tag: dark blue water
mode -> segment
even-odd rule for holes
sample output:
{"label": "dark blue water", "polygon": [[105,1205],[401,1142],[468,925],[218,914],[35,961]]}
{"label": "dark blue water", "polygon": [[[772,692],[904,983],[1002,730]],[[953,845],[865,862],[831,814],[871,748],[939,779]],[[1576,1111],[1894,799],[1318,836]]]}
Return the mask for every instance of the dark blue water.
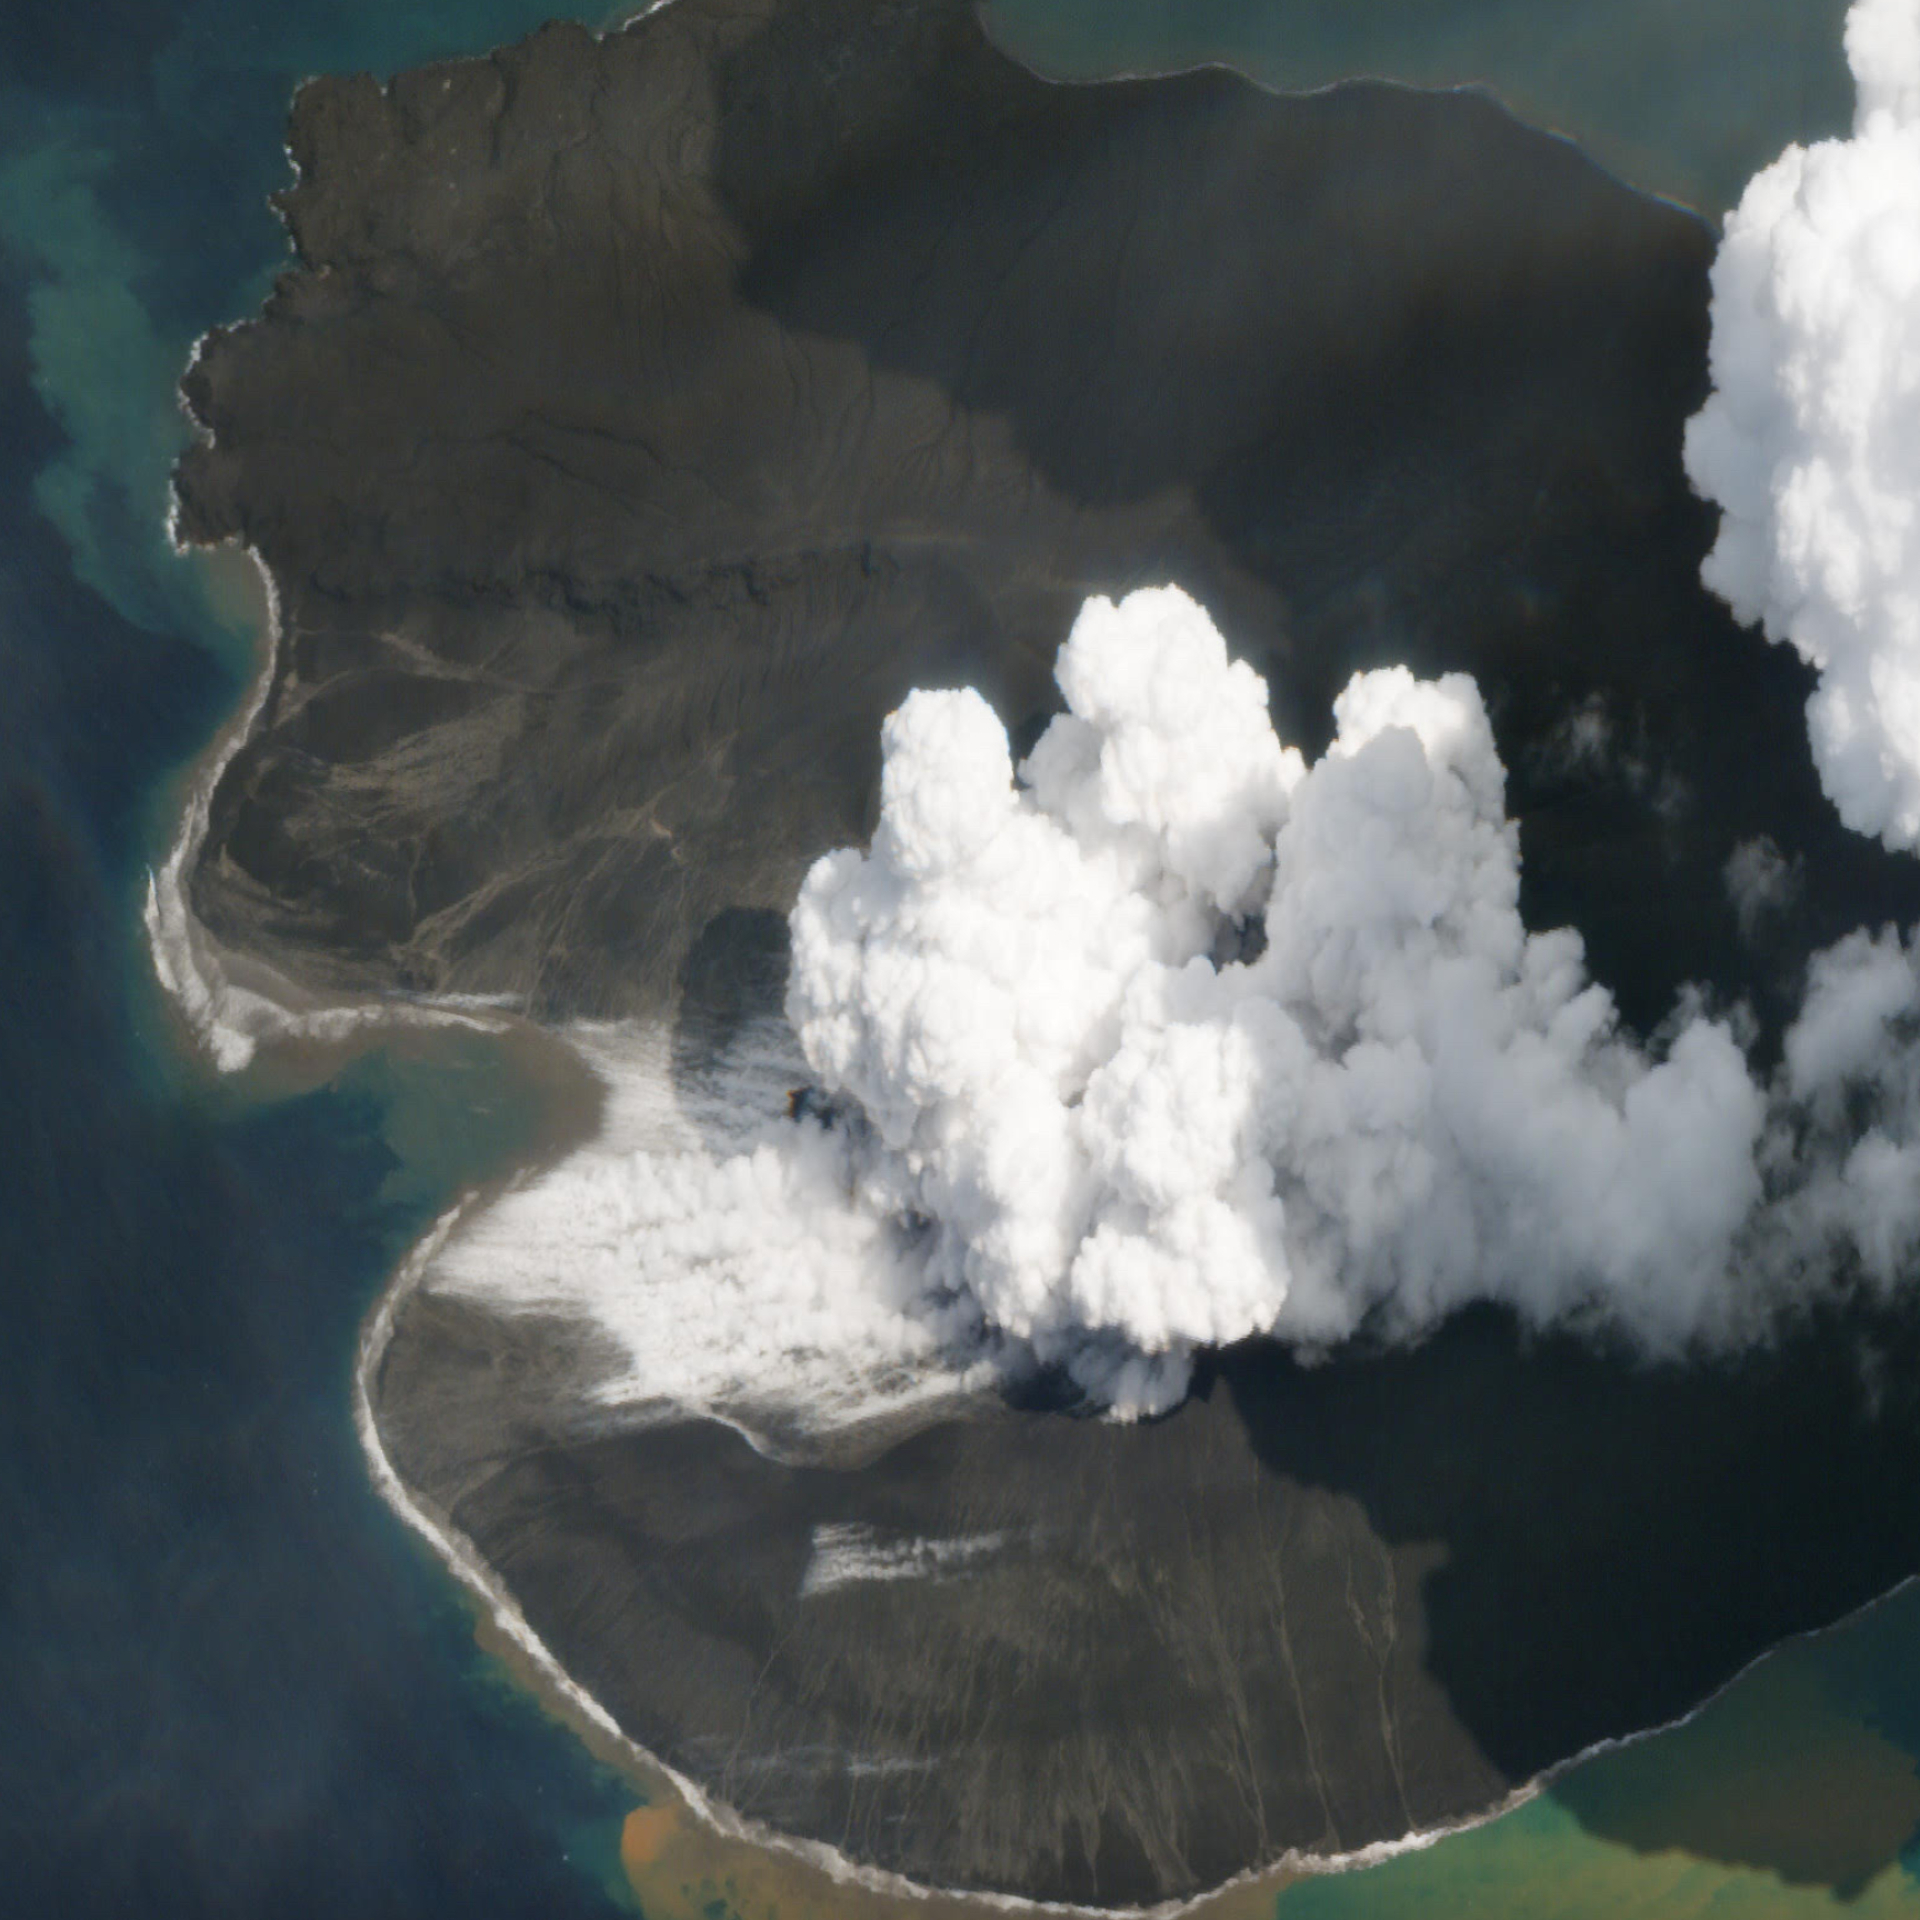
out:
{"label": "dark blue water", "polygon": [[[99,0],[0,0],[0,1915],[596,1915],[623,1905],[615,1846],[635,1790],[599,1766],[477,1650],[466,1604],[372,1493],[350,1420],[350,1374],[359,1321],[402,1249],[460,1181],[515,1144],[515,1092],[477,1046],[363,1059],[300,1095],[219,1086],[187,1063],[151,980],[138,924],[146,870],[172,833],[177,777],[235,702],[248,648],[210,606],[203,571],[169,555],[161,531],[166,472],[182,436],[172,388],[194,337],[256,304],[285,248],[265,196],[286,179],[280,132],[292,83],[311,70],[394,67],[511,38],[552,10],[536,0]],[[1282,1895],[1282,1914],[1782,1912],[1913,1913],[1920,1800],[1920,1596],[1775,1662],[1684,1733],[1590,1767],[1516,1818],[1383,1870]],[[1208,6],[1209,52],[1273,42],[1281,0]],[[1152,65],[1139,7],[1115,14],[1115,60]],[[1098,67],[1085,5],[1058,0],[1077,61]],[[1435,3],[1434,14],[1502,21],[1500,7]],[[1801,91],[1830,109],[1827,67],[1813,65]],[[1760,151],[1816,126],[1753,132]],[[1189,20],[1164,51],[1194,58]]]}
{"label": "dark blue water", "polygon": [[196,569],[167,557],[159,532],[165,468],[177,438],[169,388],[194,334],[246,307],[284,244],[264,198],[285,176],[278,132],[293,79],[318,65],[391,65],[524,30],[542,7],[308,5],[294,24],[272,6],[32,5],[0,13],[0,1097],[0,1910],[23,1915],[586,1914],[607,1912],[619,1820],[636,1798],[489,1668],[456,1592],[373,1495],[348,1416],[357,1322],[404,1242],[443,1195],[431,1179],[397,1180],[380,1069],[367,1064],[313,1093],[268,1104],[207,1090],[177,1068],[140,945],[137,911],[172,769],[205,741],[234,699],[242,654],[207,617]]}

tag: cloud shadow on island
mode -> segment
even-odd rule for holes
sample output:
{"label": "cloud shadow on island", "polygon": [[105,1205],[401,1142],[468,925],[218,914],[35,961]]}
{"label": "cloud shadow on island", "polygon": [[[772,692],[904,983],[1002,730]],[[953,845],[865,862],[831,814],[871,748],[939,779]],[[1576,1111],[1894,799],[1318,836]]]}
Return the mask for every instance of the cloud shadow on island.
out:
{"label": "cloud shadow on island", "polygon": [[[1817,1310],[1772,1348],[1723,1363],[1647,1364],[1571,1335],[1527,1336],[1503,1309],[1472,1308],[1418,1347],[1306,1367],[1258,1342],[1212,1357],[1208,1390],[1229,1394],[1262,1465],[1289,1480],[1354,1496],[1383,1541],[1433,1543],[1441,1556],[1423,1583],[1428,1669],[1489,1758],[1508,1778],[1523,1779],[1596,1742],[1664,1723],[1708,1697],[1767,1646],[1837,1619],[1902,1581],[1920,1558],[1920,1316]],[[1920,1821],[1912,1756],[1856,1727],[1789,1669],[1765,1665],[1699,1722],[1647,1751],[1603,1758],[1555,1784],[1554,1795],[1593,1833],[1644,1852],[1678,1851],[1856,1892],[1897,1857]],[[1836,1805],[1809,1776],[1810,1726],[1862,1789]]]}
{"label": "cloud shadow on island", "polygon": [[[1734,621],[1697,578],[1716,523],[1681,472],[1682,426],[1704,397],[1709,228],[1686,212],[1628,189],[1566,142],[1522,125],[1489,97],[1356,82],[1307,97],[1272,95],[1224,70],[1066,89],[1041,84],[992,48],[964,7],[920,9],[905,30],[825,5],[781,10],[718,63],[715,181],[751,245],[739,291],[790,335],[852,342],[873,372],[933,383],[969,430],[1003,422],[1018,459],[1077,516],[1055,567],[1092,592],[1176,579],[1268,680],[1280,736],[1314,755],[1327,743],[1332,699],[1355,670],[1400,662],[1420,673],[1473,672],[1489,705],[1522,835],[1528,924],[1577,926],[1631,1022],[1649,1031],[1689,980],[1750,996],[1771,1038],[1798,999],[1805,957],[1857,925],[1920,916],[1920,868],[1843,829],[1818,787],[1805,740],[1806,669]],[[1722,876],[1735,846],[1764,838],[1802,857],[1805,886],[1792,921],[1743,944]],[[1011,639],[1048,652],[1065,630],[1037,632],[1017,540],[968,553]],[[806,79],[852,66],[878,76],[871,95]]]}

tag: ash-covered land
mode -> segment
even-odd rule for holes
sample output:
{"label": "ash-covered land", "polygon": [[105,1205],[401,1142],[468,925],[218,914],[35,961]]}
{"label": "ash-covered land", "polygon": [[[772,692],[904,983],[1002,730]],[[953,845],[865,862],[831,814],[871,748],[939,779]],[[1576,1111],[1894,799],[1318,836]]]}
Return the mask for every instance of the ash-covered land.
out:
{"label": "ash-covered land", "polygon": [[[301,90],[282,205],[298,255],[260,318],[208,338],[184,385],[203,436],[176,476],[181,537],[250,544],[276,584],[281,632],[259,719],[218,780],[185,883],[206,1021],[222,1017],[215,948],[307,997],[516,1008],[583,1053],[608,1086],[599,1140],[465,1221],[399,1308],[369,1385],[380,1444],[423,1512],[469,1538],[550,1650],[640,1744],[745,1816],[926,1883],[1115,1906],[1186,1896],[1287,1854],[1331,1858],[1482,1813],[1585,1746],[1678,1716],[1781,1636],[1831,1621],[1920,1565],[1919,1322],[1905,1288],[1920,1238],[1920,897],[1896,699],[1910,622],[1901,468],[1830,407],[1795,425],[1766,328],[1734,330],[1776,235],[1782,340],[1845,336],[1834,359],[1897,413],[1903,212],[1836,228],[1854,297],[1813,324],[1792,298],[1793,224],[1758,186],[1714,281],[1715,235],[1477,97],[1359,84],[1296,99],[1219,72],[1073,88],[1041,83],[994,50],[964,0],[677,0],[616,34],[557,27],[484,59]],[[1862,0],[1860,138],[1810,175],[1895,177],[1912,129],[1900,0]],[[1784,507],[1751,482],[1750,443],[1817,472]]]}

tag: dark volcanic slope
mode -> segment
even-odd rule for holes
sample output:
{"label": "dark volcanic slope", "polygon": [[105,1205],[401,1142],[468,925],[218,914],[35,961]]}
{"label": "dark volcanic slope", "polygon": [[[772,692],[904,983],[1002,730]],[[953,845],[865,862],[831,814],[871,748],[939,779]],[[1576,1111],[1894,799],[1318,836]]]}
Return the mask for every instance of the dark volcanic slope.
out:
{"label": "dark volcanic slope", "polygon": [[[1087,89],[1046,88],[994,53],[961,0],[681,0],[618,36],[555,27],[491,59],[302,91],[286,210],[300,255],[261,320],[211,339],[186,388],[208,436],[178,476],[185,534],[252,541],[280,583],[286,634],[263,724],[220,785],[192,899],[214,931],[317,987],[513,992],[546,1016],[659,1013],[740,945],[778,975],[777,928],[807,860],[867,827],[880,718],[912,684],[972,681],[1021,729],[1049,710],[1051,654],[1087,591],[1179,578],[1268,676],[1283,729],[1311,747],[1348,672],[1390,660],[1479,674],[1513,778],[1533,924],[1575,920],[1636,1021],[1657,1020],[1684,979],[1743,988],[1775,1029],[1806,952],[1862,920],[1920,915],[1920,872],[1841,832],[1810,774],[1797,663],[1734,629],[1696,584],[1710,524],[1679,472],[1680,426],[1704,390],[1706,232],[1474,98],[1361,87],[1282,100],[1219,73]],[[640,1738],[747,1810],[930,1880],[1114,1901],[1178,1894],[1287,1847],[1349,1848],[1474,1808],[1583,1743],[1678,1712],[1777,1636],[1862,1601],[1920,1554],[1920,1451],[1904,1389],[1864,1413],[1856,1379],[1920,1376],[1829,1328],[1734,1375],[1649,1375],[1470,1316],[1414,1356],[1299,1371],[1271,1354],[1230,1355],[1201,1401],[1138,1431],[1003,1410],[927,1430],[858,1472],[776,1467],[713,1426],[583,1438],[554,1412],[555,1330],[486,1322],[425,1294],[402,1317],[377,1404],[400,1470],[475,1537],[559,1653]],[[1001,1543],[932,1577],[801,1589],[817,1544],[991,1535]],[[1720,878],[1734,845],[1764,832],[1802,863],[1797,911],[1741,933]]]}
{"label": "dark volcanic slope", "polygon": [[[212,439],[179,472],[185,534],[254,542],[280,581],[289,636],[263,727],[223,782],[192,900],[213,930],[315,984],[523,993],[548,1014],[657,1006],[698,928],[725,906],[787,908],[807,860],[865,827],[881,717],[913,683],[971,680],[1017,725],[1049,708],[1051,655],[1085,592],[1178,577],[1269,676],[1284,732],[1311,745],[1350,670],[1394,660],[1479,674],[1516,784],[1535,922],[1576,919],[1635,1017],[1658,1019],[1677,980],[1728,976],[1737,936],[1718,875],[1735,839],[1764,830],[1808,857],[1798,951],[1879,912],[1920,908],[1920,867],[1896,868],[1833,822],[1807,762],[1798,664],[1735,630],[1696,585],[1709,522],[1679,472],[1679,425],[1702,392],[1708,233],[1478,99],[1363,87],[1278,99],[1220,72],[1085,89],[1046,87],[993,52],[964,4],[683,0],[605,41],[559,26],[490,59],[303,89],[289,138],[302,175],[283,203],[301,257],[259,321],[211,339],[186,388]],[[1540,749],[1572,711],[1598,701],[1613,751],[1585,759]],[[1629,884],[1643,918],[1608,911]]]}
{"label": "dark volcanic slope", "polygon": [[[1568,1338],[1522,1350],[1507,1319],[1489,1310],[1462,1316],[1420,1351],[1302,1368],[1265,1346],[1229,1351],[1176,1415],[1144,1428],[993,1408],[926,1428],[856,1472],[775,1464],[713,1422],[585,1437],[554,1410],[551,1326],[502,1322],[430,1293],[408,1304],[378,1386],[382,1431],[401,1476],[480,1545],[558,1658],[646,1746],[750,1815],[932,1882],[1117,1905],[1195,1892],[1291,1848],[1335,1853],[1484,1810],[1553,1761],[1682,1712],[1782,1634],[1828,1621],[1899,1579],[1920,1558],[1920,1338],[1876,1329],[1875,1363],[1892,1388],[1873,1419],[1861,1414],[1862,1330],[1815,1329],[1736,1374],[1626,1369]],[[838,1548],[866,1551],[871,1578],[820,1581]]]}

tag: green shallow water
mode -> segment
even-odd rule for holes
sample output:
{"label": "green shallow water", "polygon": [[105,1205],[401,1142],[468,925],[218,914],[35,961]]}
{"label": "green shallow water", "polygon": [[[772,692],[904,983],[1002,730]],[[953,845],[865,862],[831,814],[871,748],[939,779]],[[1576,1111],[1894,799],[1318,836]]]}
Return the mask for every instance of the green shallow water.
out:
{"label": "green shallow water", "polygon": [[1744,182],[1786,142],[1845,132],[1852,122],[1852,93],[1839,38],[1846,0],[1292,0],[989,0],[984,13],[1000,43],[1038,70],[1058,78],[1090,79],[1123,72],[1145,73],[1222,60],[1277,88],[1312,89],[1364,74],[1430,87],[1485,86],[1528,121],[1573,137],[1610,168],[1644,189],[1689,203],[1715,219],[1736,201]]}
{"label": "green shallow water", "polygon": [[[541,1121],[529,1089],[469,1038],[386,1046],[297,1089],[269,1073],[231,1089],[180,1080],[172,1030],[156,1006],[136,925],[144,868],[172,834],[172,781],[238,694],[252,643],[163,539],[164,475],[185,433],[172,392],[193,338],[259,302],[283,253],[264,197],[285,178],[278,131],[290,85],[307,71],[395,67],[517,36],[552,9],[523,0],[333,0],[291,9],[262,0],[122,0],[105,20],[63,27],[31,10],[0,21],[0,293],[8,308],[9,374],[30,385],[38,415],[0,463],[25,517],[0,569],[0,640],[63,653],[32,743],[1,733],[13,777],[99,883],[73,914],[114,965],[76,1033],[107,1033],[89,1079],[46,1075],[65,1100],[146,1114],[141,1142],[189,1138],[226,1180],[285,1182],[304,1288],[337,1281],[341,1302],[322,1326],[246,1375],[261,1403],[220,1402],[246,1470],[223,1497],[259,1503],[259,1528],[214,1542],[240,1566],[287,1533],[312,1460],[331,1540],[380,1596],[350,1637],[228,1602],[194,1639],[170,1542],[195,1523],[198,1467],[161,1486],[118,1533],[102,1470],[22,1499],[7,1605],[42,1578],[51,1595],[92,1550],[91,1582],[141,1593],[151,1661],[214,1664],[223,1635],[280,1633],[276,1659],[312,1668],[281,1708],[315,1721],[333,1696],[393,1702],[462,1753],[448,1780],[400,1766],[345,1787],[310,1753],[311,1782],[268,1740],[213,1807],[166,1724],[124,1739],[73,1704],[127,1692],[85,1607],[23,1614],[42,1661],[40,1690],[13,1697],[0,1760],[18,1783],[70,1746],[87,1760],[68,1795],[13,1799],[23,1889],[55,1899],[35,1911],[198,1913],[238,1900],[238,1910],[378,1911],[381,1885],[401,1912],[606,1911],[622,1894],[619,1823],[633,1801],[472,1652],[461,1608],[361,1483],[345,1369],[359,1310],[398,1246],[463,1186],[528,1147]],[[1295,1885],[1277,1898],[1281,1917],[1920,1914],[1920,1594],[1904,1592],[1843,1627],[1780,1651],[1684,1728],[1591,1761],[1513,1816],[1366,1872]],[[1487,84],[1524,114],[1573,134],[1627,179],[1716,212],[1784,141],[1838,131],[1851,116],[1834,0],[1514,1],[995,0],[987,17],[1004,44],[1043,71],[1076,78],[1228,60],[1275,86],[1316,86],[1359,72],[1426,84]],[[124,1432],[90,1412],[88,1434],[120,1462],[207,1423],[207,1328],[162,1326],[127,1368],[160,1366],[170,1392]],[[39,1408],[102,1389],[89,1324],[79,1315],[2,1338],[10,1406]],[[154,1237],[174,1234],[184,1277],[211,1262],[161,1181],[137,1204],[123,1179],[107,1202],[128,1216],[102,1273],[167,1271]],[[16,1294],[74,1286],[55,1231],[71,1201],[23,1185],[9,1196]],[[100,686],[144,650],[164,668],[150,697],[106,717]],[[170,1862],[164,1887],[98,1850],[101,1807],[116,1809],[125,1848]],[[302,1879],[239,1864],[272,1831]],[[233,1705],[207,1751],[253,1754]],[[378,1637],[383,1608],[429,1619],[421,1634]],[[289,1461],[284,1483],[260,1465],[283,1417]],[[495,1854],[459,1838],[464,1818],[499,1827]],[[698,1890],[714,1920],[732,1909],[723,1881]],[[390,1747],[338,1735],[357,1767]],[[190,1819],[206,1829],[195,1849],[166,1851]],[[149,1283],[110,1310],[153,1313]],[[16,1005],[20,1062],[35,1038]],[[191,1695],[208,1717],[228,1695]],[[338,1685],[342,1642],[359,1651]]]}
{"label": "green shallow water", "polygon": [[1839,1629],[1779,1649],[1683,1727],[1591,1760],[1539,1798],[1501,1820],[1361,1874],[1299,1885],[1278,1900],[1281,1920],[1332,1920],[1332,1916],[1493,1920],[1506,1915],[1561,1920],[1628,1914],[1683,1920],[1696,1916],[1910,1915],[1920,1911],[1915,1845],[1920,1812],[1915,1736],[1920,1736],[1920,1594],[1908,1588]]}

